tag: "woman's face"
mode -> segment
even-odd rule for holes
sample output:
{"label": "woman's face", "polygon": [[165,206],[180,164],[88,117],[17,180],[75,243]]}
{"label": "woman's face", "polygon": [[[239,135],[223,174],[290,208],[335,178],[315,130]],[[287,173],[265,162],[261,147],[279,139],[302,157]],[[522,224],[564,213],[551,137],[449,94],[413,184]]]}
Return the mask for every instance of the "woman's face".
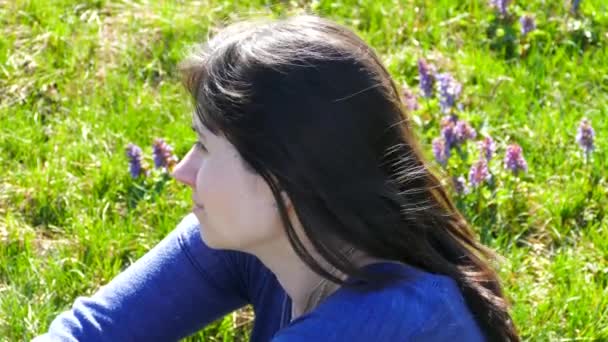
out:
{"label": "woman's face", "polygon": [[198,123],[195,128],[197,135],[197,143],[176,166],[172,174],[174,178],[192,188],[193,211],[200,223],[200,232],[203,240],[209,247],[217,249],[230,249],[251,252],[284,235],[278,211],[274,206],[275,201],[268,185],[263,178],[244,169],[240,155],[231,143],[222,136],[216,136]]}

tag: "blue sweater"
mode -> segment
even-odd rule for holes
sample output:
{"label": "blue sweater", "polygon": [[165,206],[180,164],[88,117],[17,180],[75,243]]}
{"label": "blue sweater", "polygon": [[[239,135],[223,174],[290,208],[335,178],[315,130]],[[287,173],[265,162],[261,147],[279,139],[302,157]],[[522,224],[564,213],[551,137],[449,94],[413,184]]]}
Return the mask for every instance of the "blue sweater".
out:
{"label": "blue sweater", "polygon": [[467,307],[455,282],[448,277],[427,273],[400,263],[386,262],[365,265],[374,272],[397,271],[409,278],[386,288],[366,293],[341,287],[318,305],[314,310],[291,321],[291,301],[272,272],[251,254],[235,251],[211,249],[205,245],[199,235],[198,220],[190,213],[167,237],[141,258],[90,297],[78,297],[71,309],[59,315],[51,324],[48,333],[34,338],[33,342],[56,341],[175,341],[192,334],[219,318],[247,304],[252,304],[256,316],[250,342],[289,342],[312,341],[322,342],[417,341],[484,341],[479,328]]}

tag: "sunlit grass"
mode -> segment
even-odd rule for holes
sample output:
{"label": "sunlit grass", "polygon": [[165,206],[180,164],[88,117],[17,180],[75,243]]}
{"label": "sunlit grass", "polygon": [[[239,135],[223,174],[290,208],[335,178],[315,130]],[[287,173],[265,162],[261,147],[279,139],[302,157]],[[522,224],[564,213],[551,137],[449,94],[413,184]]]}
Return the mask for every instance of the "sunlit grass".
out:
{"label": "sunlit grass", "polygon": [[[494,193],[485,186],[464,196],[454,194],[460,208],[483,238],[505,258],[500,268],[508,296],[513,300],[513,316],[525,340],[608,340],[608,175],[606,162],[608,143],[608,5],[602,0],[582,0],[580,16],[571,16],[563,1],[532,1],[511,5],[515,23],[501,22],[485,1],[409,0],[262,1],[133,2],[87,1],[0,1],[0,240],[0,337],[10,341],[26,340],[46,330],[53,317],[70,306],[76,296],[92,294],[166,235],[190,209],[188,188],[167,179],[161,191],[132,203],[132,183],[123,149],[131,141],[150,153],[153,137],[163,137],[174,146],[176,155],[183,156],[194,138],[189,125],[190,105],[175,68],[190,44],[203,41],[208,33],[225,22],[255,15],[279,16],[309,10],[352,27],[379,52],[396,81],[418,91],[417,58],[424,57],[463,83],[463,117],[480,133],[493,135],[498,145],[497,157],[489,166],[499,183]],[[189,341],[246,341],[253,314],[246,310],[219,320]],[[422,109],[412,113],[416,129],[431,160],[431,140],[439,134],[437,102],[422,102]],[[505,171],[501,164],[505,146],[514,141],[522,146],[530,171],[518,179]],[[590,119],[596,132],[595,150],[586,164],[575,139],[577,126],[583,116]],[[451,158],[445,176],[463,175],[474,160],[475,144],[468,144],[469,159]],[[524,41],[519,35],[518,16],[530,12],[536,17],[537,29]],[[235,330],[235,321],[250,322]]]}

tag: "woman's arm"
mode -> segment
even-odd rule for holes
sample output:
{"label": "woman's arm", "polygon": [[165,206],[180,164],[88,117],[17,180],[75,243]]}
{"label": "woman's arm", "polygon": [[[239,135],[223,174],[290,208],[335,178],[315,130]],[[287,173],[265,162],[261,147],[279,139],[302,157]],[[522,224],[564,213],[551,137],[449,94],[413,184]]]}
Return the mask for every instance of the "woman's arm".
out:
{"label": "woman's arm", "polygon": [[33,342],[56,341],[147,341],[151,340],[174,341],[192,334],[222,316],[247,304],[249,299],[234,261],[239,260],[239,256],[230,255],[238,252],[211,249],[204,244],[199,234],[198,219],[190,213],[180,223],[177,228],[146,254],[91,296],[77,298],[71,308],[55,318],[46,334],[36,337]]}

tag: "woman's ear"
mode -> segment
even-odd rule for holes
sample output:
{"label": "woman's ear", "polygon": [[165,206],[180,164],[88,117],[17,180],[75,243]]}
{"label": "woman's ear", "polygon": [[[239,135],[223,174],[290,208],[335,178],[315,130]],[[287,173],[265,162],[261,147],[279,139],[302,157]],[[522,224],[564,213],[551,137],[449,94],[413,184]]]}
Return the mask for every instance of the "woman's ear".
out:
{"label": "woman's ear", "polygon": [[[292,204],[291,200],[287,194],[283,189],[282,191],[280,191],[281,198],[288,212],[292,210],[293,207]],[[278,203],[277,205],[276,200],[273,206],[276,208],[278,208]]]}
{"label": "woman's ear", "polygon": [[[280,189],[280,194],[283,202],[287,210],[289,211],[293,208],[292,203],[286,191],[282,189],[281,185],[279,184],[277,179],[276,176],[272,175],[270,176]],[[278,205],[275,199],[274,207],[278,209]]]}
{"label": "woman's ear", "polygon": [[290,209],[291,211],[292,205],[291,200],[285,191],[283,190],[281,193],[282,199],[285,205],[289,212]]}

